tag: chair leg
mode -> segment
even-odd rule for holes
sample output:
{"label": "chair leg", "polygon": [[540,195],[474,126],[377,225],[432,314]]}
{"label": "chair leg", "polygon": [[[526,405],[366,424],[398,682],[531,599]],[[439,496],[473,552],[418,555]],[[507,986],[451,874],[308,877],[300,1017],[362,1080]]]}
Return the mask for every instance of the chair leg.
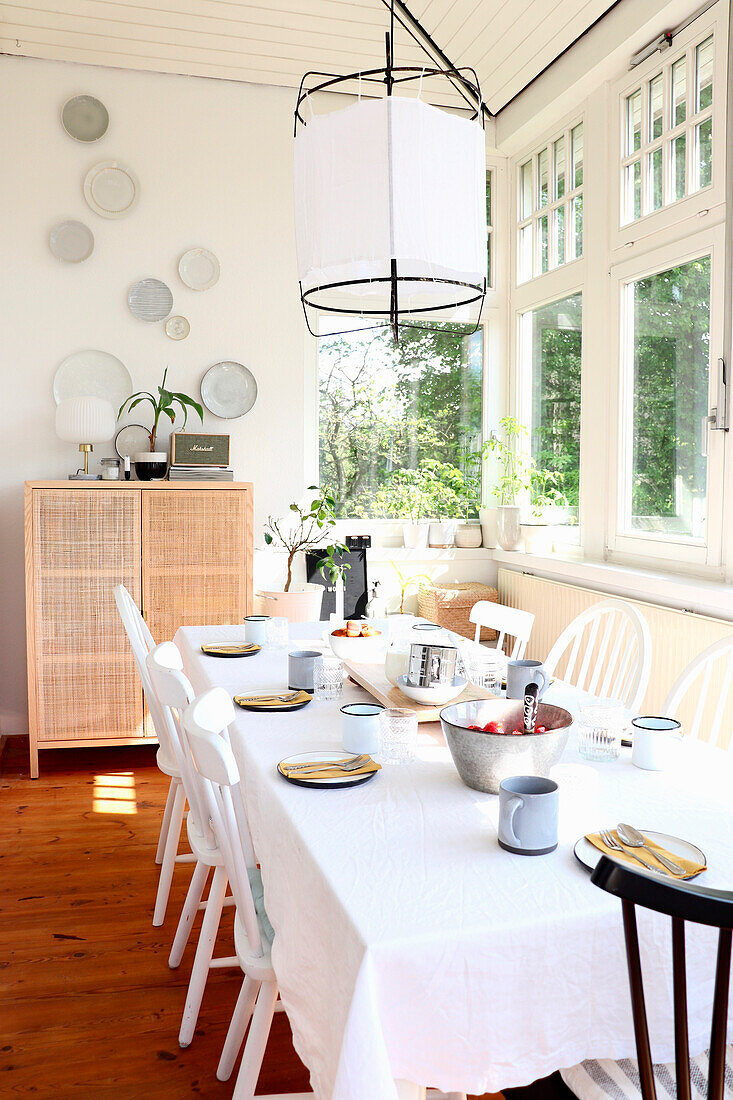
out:
{"label": "chair leg", "polygon": [[223,1082],[230,1078],[234,1065],[242,1045],[261,983],[248,976],[245,976],[227,1034],[216,1073],[217,1079]]}
{"label": "chair leg", "polygon": [[257,998],[238,1076],[233,1093],[233,1100],[254,1100],[256,1087],[265,1051],[278,994],[276,981],[262,982]]}
{"label": "chair leg", "polygon": [[190,883],[175,935],[170,954],[168,964],[172,970],[178,967],[189,939],[192,926],[196,916],[210,868],[207,864],[197,861]]}
{"label": "chair leg", "polygon": [[190,1045],[194,1032],[213,955],[228,879],[223,867],[217,866],[214,872],[192,968],[179,1036],[179,1045],[184,1048]]}
{"label": "chair leg", "polygon": [[159,838],[155,858],[155,862],[160,865],[163,860],[164,852],[168,834],[173,803],[175,795],[175,786],[180,781],[175,778],[171,778],[169,785],[163,817],[161,823]]}
{"label": "chair leg", "polygon": [[159,879],[153,918],[153,926],[158,927],[162,925],[164,921],[184,816],[185,810],[185,794],[180,780],[175,780],[176,787]]}

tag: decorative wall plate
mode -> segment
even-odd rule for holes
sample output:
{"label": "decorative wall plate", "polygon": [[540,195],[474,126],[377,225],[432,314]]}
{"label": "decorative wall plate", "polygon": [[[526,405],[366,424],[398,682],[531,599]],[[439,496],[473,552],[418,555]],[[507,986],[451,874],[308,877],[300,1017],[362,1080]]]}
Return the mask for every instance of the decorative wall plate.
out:
{"label": "decorative wall plate", "polygon": [[166,334],[173,340],[181,340],[186,338],[190,331],[190,324],[186,317],[179,315],[175,315],[168,318],[165,325]]}
{"label": "decorative wall plate", "polygon": [[103,217],[114,219],[126,216],[135,206],[139,197],[139,184],[133,172],[125,166],[114,160],[108,160],[99,163],[89,170],[83,184],[84,196],[90,208]]}
{"label": "decorative wall plate", "polygon": [[52,253],[57,259],[71,263],[79,263],[85,260],[92,254],[94,247],[94,237],[91,230],[81,222],[71,220],[54,225],[49,238],[49,245]]}
{"label": "decorative wall plate", "polygon": [[150,432],[145,426],[135,423],[130,423],[119,429],[114,438],[114,448],[120,458],[128,457],[132,459],[135,454],[150,449]]}
{"label": "decorative wall plate", "polygon": [[128,370],[120,360],[112,354],[97,349],[89,349],[70,354],[60,365],[55,374],[53,384],[53,394],[57,406],[62,400],[72,397],[91,395],[105,399],[111,403],[116,414],[122,404],[132,393],[132,380]]}
{"label": "decorative wall plate", "polygon": [[257,384],[253,374],[243,365],[233,361],[223,361],[211,367],[204,375],[201,385],[201,395],[204,405],[217,416],[228,419],[240,417],[250,411],[257,398]]}
{"label": "decorative wall plate", "polygon": [[217,257],[210,251],[200,248],[188,250],[181,258],[178,267],[179,275],[184,284],[190,288],[199,291],[203,291],[211,288],[217,283],[220,273],[220,266]]}
{"label": "decorative wall plate", "polygon": [[62,124],[68,135],[78,141],[89,143],[99,140],[106,132],[109,124],[109,115],[105,106],[97,99],[90,95],[78,95],[68,100],[63,106],[61,116]]}
{"label": "decorative wall plate", "polygon": [[148,278],[139,281],[132,286],[128,295],[128,305],[133,315],[140,320],[147,322],[158,322],[168,317],[173,306],[173,296],[168,286],[160,280],[153,278]]}

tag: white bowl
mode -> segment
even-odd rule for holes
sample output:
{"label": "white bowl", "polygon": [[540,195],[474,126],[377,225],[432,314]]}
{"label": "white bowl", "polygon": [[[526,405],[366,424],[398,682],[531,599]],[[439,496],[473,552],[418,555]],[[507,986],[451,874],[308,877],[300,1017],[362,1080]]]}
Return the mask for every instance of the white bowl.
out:
{"label": "white bowl", "polygon": [[467,680],[462,677],[456,676],[450,684],[436,684],[429,687],[415,686],[409,683],[405,674],[398,679],[396,686],[406,697],[422,705],[443,706],[450,702],[459,696],[467,686]]}
{"label": "white bowl", "polygon": [[334,654],[342,660],[358,663],[373,663],[384,659],[385,635],[380,632],[374,636],[349,638],[345,636],[336,636],[332,633],[329,634],[329,641]]}

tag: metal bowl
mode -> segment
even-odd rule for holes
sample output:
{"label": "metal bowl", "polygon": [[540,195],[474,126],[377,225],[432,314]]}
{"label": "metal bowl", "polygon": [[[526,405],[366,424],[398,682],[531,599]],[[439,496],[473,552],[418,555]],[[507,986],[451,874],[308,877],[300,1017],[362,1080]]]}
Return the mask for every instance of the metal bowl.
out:
{"label": "metal bowl", "polygon": [[[523,728],[523,702],[515,700],[497,699],[454,703],[440,711],[442,730],[461,779],[469,788],[497,795],[501,782],[508,777],[522,775],[548,776],[550,770],[559,760],[566,746],[573,717],[567,710],[544,703],[539,703],[537,723],[546,727],[548,732],[513,736],[510,731]],[[483,726],[490,722],[501,722],[509,734],[494,734],[469,730],[470,725]]]}

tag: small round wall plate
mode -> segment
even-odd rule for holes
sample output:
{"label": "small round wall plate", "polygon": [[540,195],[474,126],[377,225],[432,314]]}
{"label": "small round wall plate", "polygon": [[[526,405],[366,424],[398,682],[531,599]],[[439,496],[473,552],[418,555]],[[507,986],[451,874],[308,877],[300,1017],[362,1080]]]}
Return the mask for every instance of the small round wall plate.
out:
{"label": "small round wall plate", "polygon": [[183,340],[189,335],[190,329],[190,324],[186,317],[179,315],[175,315],[168,318],[165,325],[165,331],[168,337],[174,340]]}
{"label": "small round wall plate", "polygon": [[145,426],[135,423],[130,423],[119,429],[114,438],[114,448],[120,458],[129,457],[132,461],[133,455],[150,448],[150,432]]}
{"label": "small round wall plate", "polygon": [[53,384],[53,393],[56,404],[68,398],[82,396],[95,396],[110,401],[116,414],[124,400],[132,394],[132,379],[125,365],[115,355],[96,349],[89,349],[70,354],[60,365],[55,374]]}
{"label": "small round wall plate", "polygon": [[97,141],[106,133],[109,123],[109,114],[103,103],[91,95],[77,95],[66,102],[63,106],[61,116],[62,124],[68,135],[78,141],[89,143]]}
{"label": "small round wall plate", "polygon": [[178,269],[180,278],[185,285],[194,290],[201,291],[208,290],[218,282],[220,271],[219,261],[213,253],[205,249],[195,248],[184,253],[179,262]]}
{"label": "small round wall plate", "polygon": [[134,174],[129,168],[114,160],[108,160],[99,163],[90,169],[84,180],[83,186],[84,196],[90,208],[103,217],[113,219],[124,217],[133,209],[139,199],[139,184]]}
{"label": "small round wall plate", "polygon": [[155,278],[148,278],[139,281],[132,286],[128,295],[128,305],[133,315],[138,319],[149,323],[161,321],[169,315],[173,306],[173,296],[168,286],[160,280]]}
{"label": "small round wall plate", "polygon": [[91,230],[81,222],[70,220],[54,226],[49,237],[49,244],[51,252],[57,259],[70,263],[79,263],[84,261],[92,254],[94,247],[94,237]]}
{"label": "small round wall plate", "polygon": [[201,395],[204,405],[216,416],[227,419],[238,418],[251,410],[257,399],[257,383],[251,371],[242,364],[232,361],[223,361],[212,366],[205,374],[201,383]]}

